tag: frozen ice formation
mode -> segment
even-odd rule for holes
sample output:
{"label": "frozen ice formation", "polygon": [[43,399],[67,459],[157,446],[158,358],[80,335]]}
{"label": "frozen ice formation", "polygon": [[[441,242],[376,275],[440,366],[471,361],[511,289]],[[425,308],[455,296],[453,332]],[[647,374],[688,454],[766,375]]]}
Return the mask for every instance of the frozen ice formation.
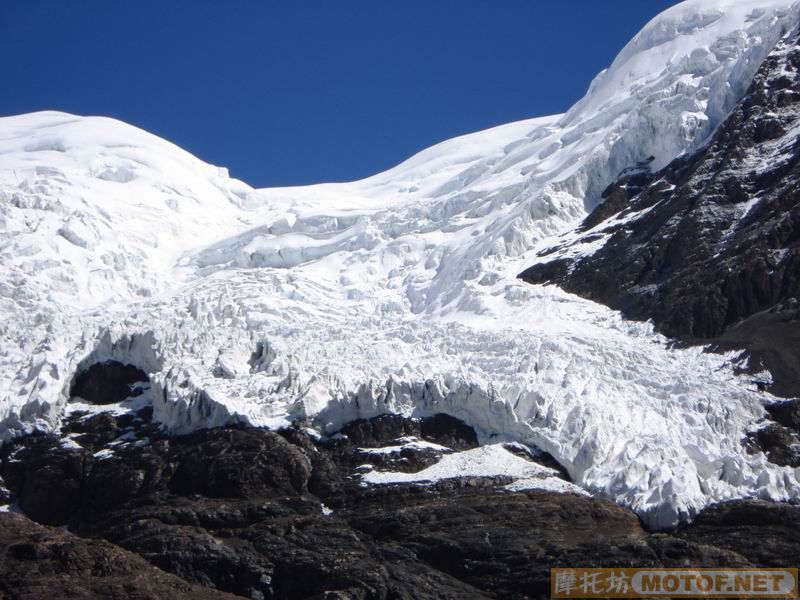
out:
{"label": "frozen ice formation", "polygon": [[574,227],[623,169],[648,162],[656,168],[701,144],[739,100],[765,55],[798,21],[798,5],[788,0],[691,0],[671,8],[648,24],[592,84],[585,98],[565,114],[519,122],[444,142],[381,174],[353,183],[256,190],[161,139],[118,121],[50,112],[0,118],[0,439],[59,426],[74,375],[96,362],[115,358],[150,373],[155,418],[175,433],[238,421],[275,428],[297,420],[328,434],[349,420],[389,412],[419,416],[442,412],[466,420],[487,443],[520,442],[552,453],[579,486],[629,506],[655,527],[671,527],[714,501],[749,496],[786,500],[800,497],[799,473],[746,453],[740,441],[763,417],[764,395],[730,369],[733,357],[673,348],[647,324],[628,322],[611,310],[550,287],[530,286],[515,280],[543,242]]}

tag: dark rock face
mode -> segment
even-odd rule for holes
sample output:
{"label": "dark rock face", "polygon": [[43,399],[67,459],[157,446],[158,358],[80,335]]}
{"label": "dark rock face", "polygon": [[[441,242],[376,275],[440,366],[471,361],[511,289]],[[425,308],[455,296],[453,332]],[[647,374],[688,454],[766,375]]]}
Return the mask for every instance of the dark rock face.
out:
{"label": "dark rock face", "polygon": [[766,407],[769,414],[773,421],[750,435],[750,441],[756,451],[764,451],[770,461],[783,466],[800,467],[800,400],[796,399],[787,401],[774,403]]}
{"label": "dark rock face", "polygon": [[[0,589],[14,589],[23,570],[32,574],[18,597],[32,597],[46,585],[68,585],[53,577],[92,568],[107,552],[122,557],[108,573],[119,579],[72,583],[64,589],[89,598],[103,595],[106,588],[91,587],[140,575],[150,578],[142,594],[180,597],[190,584],[203,586],[207,598],[224,591],[250,598],[352,598],[375,599],[448,598],[548,598],[551,566],[710,566],[793,565],[800,561],[800,508],[753,501],[733,503],[704,512],[694,525],[671,534],[645,532],[635,514],[606,500],[540,491],[513,493],[501,490],[508,478],[459,477],[424,486],[406,484],[362,486],[357,470],[367,464],[393,470],[420,471],[446,452],[476,447],[475,431],[444,414],[425,420],[388,416],[350,423],[338,437],[314,439],[300,426],[281,432],[241,428],[214,429],[177,437],[164,437],[144,417],[102,415],[72,417],[64,427],[80,445],[66,445],[54,436],[28,436],[0,449],[0,475],[20,506],[38,521],[68,525],[79,536],[43,528],[18,515],[0,515],[0,552],[6,535],[17,539],[34,530],[68,538],[76,549],[67,568],[54,564],[56,552],[6,544],[12,558],[0,563]],[[176,592],[153,591],[168,574],[181,578]],[[163,571],[138,567],[131,552]],[[432,452],[425,444],[407,445],[415,439],[447,447]],[[768,553],[770,540],[780,543],[781,554]],[[114,586],[104,597],[116,597]]]}
{"label": "dark rock face", "polygon": [[40,600],[44,598],[72,598],[118,600],[159,600],[164,598],[189,599],[211,599],[236,598],[231,595],[190,584],[180,578],[159,570],[140,557],[102,540],[84,540],[68,532],[38,525],[22,515],[3,513],[0,517],[0,597],[12,600]]}
{"label": "dark rock face", "polygon": [[[84,536],[105,538],[148,559],[151,563],[192,582],[254,598],[309,598],[333,590],[349,598],[426,597],[482,597],[479,591],[426,565],[406,550],[386,546],[350,527],[346,519],[324,514],[321,499],[308,493],[313,469],[321,472],[316,476],[333,484],[315,486],[338,512],[361,487],[351,479],[354,465],[369,461],[371,455],[360,453],[357,446],[345,438],[317,444],[299,429],[281,434],[255,429],[218,429],[176,438],[157,437],[146,444],[135,442],[119,448],[109,457],[94,455],[102,432],[108,430],[108,418],[91,417],[79,425],[86,430],[93,422],[101,432],[86,439],[92,446],[81,450],[62,448],[56,439],[43,436],[28,438],[4,449],[3,476],[21,501],[26,494],[43,500],[42,515],[51,522],[69,522]],[[471,447],[476,434],[459,422],[442,417],[426,422],[388,418],[351,424],[350,431],[372,446],[394,439],[394,435],[434,430],[442,434],[440,441],[448,439]],[[30,464],[48,464],[67,481],[81,481],[78,501],[65,506],[60,497],[47,494],[47,488],[57,476],[46,482],[34,475]],[[74,478],[64,455],[84,469]]]}
{"label": "dark rock face", "polygon": [[770,423],[749,435],[757,450],[763,451],[771,462],[781,466],[800,467],[800,438],[797,434],[777,423]]}
{"label": "dark rock face", "polygon": [[301,494],[306,491],[311,469],[310,462],[302,451],[278,435],[269,435],[260,430],[210,430],[195,438],[174,440],[167,452],[171,463],[177,465],[168,482],[169,491],[182,496],[201,495],[212,498],[241,498],[271,496],[277,494]]}
{"label": "dark rock face", "polygon": [[800,434],[800,399],[795,399],[777,403],[767,406],[767,410],[774,421],[785,427],[793,430]]}
{"label": "dark rock face", "polygon": [[385,445],[387,441],[405,436],[412,436],[424,439],[437,440],[438,443],[454,450],[465,450],[478,447],[478,441],[474,430],[459,420],[444,414],[439,414],[430,418],[424,419],[409,419],[396,415],[383,415],[373,419],[353,421],[345,425],[341,432],[356,446],[367,447],[380,447]]}
{"label": "dark rock face", "polygon": [[435,568],[499,597],[549,596],[549,567],[561,564],[603,565],[630,564],[636,555],[643,564],[661,564],[647,546],[646,535],[634,514],[609,502],[576,496],[536,492],[513,494],[488,494],[486,489],[447,489],[440,487],[435,497],[426,497],[412,489],[364,498],[352,518],[352,525],[377,540],[402,546]]}
{"label": "dark rock face", "polygon": [[135,385],[150,382],[147,374],[132,365],[125,365],[116,361],[101,362],[91,366],[85,371],[76,376],[70,390],[70,397],[79,397],[93,404],[103,405],[121,402],[129,397],[136,395]]}
{"label": "dark rock face", "polygon": [[800,391],[800,314],[797,299],[800,294],[800,137],[793,127],[800,122],[800,51],[795,33],[773,50],[757,74],[748,93],[705,148],[691,156],[679,158],[662,171],[647,175],[640,169],[624,175],[604,193],[605,201],[584,222],[585,235],[577,244],[605,238],[605,244],[594,253],[576,259],[563,257],[558,246],[542,254],[541,261],[519,275],[523,280],[534,283],[556,283],[567,290],[608,305],[635,319],[652,319],[664,334],[686,340],[718,340],[722,345],[752,349],[756,360],[772,369],[779,385],[773,390],[791,396]]}
{"label": "dark rock face", "polygon": [[718,337],[712,340],[712,348],[724,351],[746,348],[748,357],[747,372],[753,374],[767,370],[772,374],[773,382],[755,382],[762,387],[779,396],[790,397],[797,396],[800,390],[800,324],[800,312],[791,300],[755,314],[729,327]]}
{"label": "dark rock face", "polygon": [[800,523],[800,511],[799,507],[756,500],[746,500],[719,504],[701,513],[692,525],[678,532],[677,536],[688,541],[724,549],[737,554],[752,564],[756,564],[767,567],[783,567],[788,565],[784,558],[789,557],[797,564],[797,557],[800,552],[800,538],[797,534]]}

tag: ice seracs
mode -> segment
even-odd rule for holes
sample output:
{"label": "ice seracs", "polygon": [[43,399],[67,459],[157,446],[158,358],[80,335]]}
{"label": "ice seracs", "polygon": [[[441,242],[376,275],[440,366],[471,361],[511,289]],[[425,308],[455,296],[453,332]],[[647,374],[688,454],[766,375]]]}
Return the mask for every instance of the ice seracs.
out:
{"label": "ice seracs", "polygon": [[740,98],[761,61],[780,38],[798,23],[798,6],[790,0],[689,1],[672,8],[649,23],[593,83],[586,97],[565,114],[520,122],[444,142],[377,176],[351,183],[257,191],[150,134],[110,119],[43,113],[0,119],[0,343],[0,438],[58,426],[74,375],[94,363],[112,360],[133,364],[150,375],[155,417],[176,433],[237,421],[275,427],[303,418],[324,434],[352,419],[390,411],[414,416],[445,412],[471,423],[486,443],[517,441],[547,450],[565,467],[576,484],[630,506],[655,526],[671,526],[714,501],[743,496],[798,499],[798,473],[745,452],[740,439],[763,415],[763,394],[731,371],[728,357],[672,348],[647,325],[627,322],[614,312],[555,289],[525,285],[515,279],[543,241],[574,226],[598,201],[600,193],[624,168],[648,163],[655,167],[699,146]]}

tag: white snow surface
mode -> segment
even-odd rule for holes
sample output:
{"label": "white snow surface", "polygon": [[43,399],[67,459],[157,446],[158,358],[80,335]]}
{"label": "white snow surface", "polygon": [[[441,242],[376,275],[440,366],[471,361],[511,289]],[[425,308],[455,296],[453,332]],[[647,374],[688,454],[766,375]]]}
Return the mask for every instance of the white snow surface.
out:
{"label": "white snow surface", "polygon": [[441,445],[418,439],[412,436],[407,436],[396,439],[394,445],[372,448],[358,448],[359,453],[370,455],[379,455],[400,453],[405,450],[414,451],[423,451],[450,452],[451,449]]}
{"label": "white snow surface", "polygon": [[519,122],[444,142],[381,174],[353,183],[256,190],[153,135],[111,119],[44,112],[0,119],[0,438],[59,427],[74,374],[94,362],[112,358],[140,367],[151,375],[155,417],[174,433],[239,421],[276,428],[301,418],[325,436],[352,419],[392,412],[412,416],[446,412],[473,425],[485,443],[520,442],[546,450],[564,465],[577,485],[629,506],[655,527],[675,525],[710,503],[736,497],[799,499],[798,471],[769,464],[762,454],[747,455],[740,440],[763,416],[764,395],[731,372],[729,357],[673,348],[647,324],[628,322],[611,310],[553,288],[522,284],[515,276],[534,260],[538,247],[577,224],[621,170],[650,159],[654,168],[701,145],[743,94],[764,56],[798,22],[798,6],[790,0],[690,0],[666,11],[648,24],[592,84],[585,98],[565,114]]}
{"label": "white snow surface", "polygon": [[514,479],[506,488],[510,491],[543,490],[565,493],[586,494],[582,489],[559,478],[555,470],[529,461],[506,450],[502,444],[487,444],[480,447],[443,456],[436,464],[415,473],[376,471],[372,470],[360,476],[365,483],[381,485],[403,483],[429,484],[449,479],[464,477],[487,477],[504,476]]}

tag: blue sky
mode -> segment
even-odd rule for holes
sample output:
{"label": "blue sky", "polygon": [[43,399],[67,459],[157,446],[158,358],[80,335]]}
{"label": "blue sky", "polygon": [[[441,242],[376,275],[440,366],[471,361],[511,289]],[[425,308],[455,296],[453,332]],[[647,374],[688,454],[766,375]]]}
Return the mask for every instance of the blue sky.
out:
{"label": "blue sky", "polygon": [[120,118],[172,141],[207,161],[230,169],[232,175],[258,187],[356,179],[378,172],[441,140],[515,120],[561,112],[582,96],[592,78],[650,18],[674,4],[675,0],[260,0],[140,0],[125,2],[102,0],[1,0],[0,5],[0,116],[47,109]]}

